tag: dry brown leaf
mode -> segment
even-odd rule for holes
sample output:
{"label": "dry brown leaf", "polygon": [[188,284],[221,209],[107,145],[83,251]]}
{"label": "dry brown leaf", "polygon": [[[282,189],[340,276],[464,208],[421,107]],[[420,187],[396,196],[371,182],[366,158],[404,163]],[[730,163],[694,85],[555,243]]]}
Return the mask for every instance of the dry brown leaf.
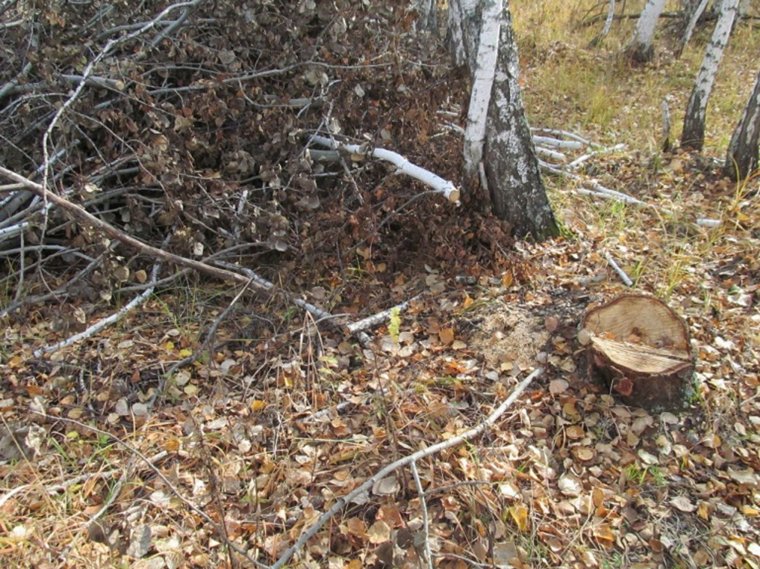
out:
{"label": "dry brown leaf", "polygon": [[367,535],[370,543],[377,545],[390,540],[391,532],[391,527],[382,520],[377,520],[368,528]]}
{"label": "dry brown leaf", "polygon": [[446,327],[440,329],[438,333],[441,344],[448,345],[452,344],[455,338],[455,333],[453,327]]}

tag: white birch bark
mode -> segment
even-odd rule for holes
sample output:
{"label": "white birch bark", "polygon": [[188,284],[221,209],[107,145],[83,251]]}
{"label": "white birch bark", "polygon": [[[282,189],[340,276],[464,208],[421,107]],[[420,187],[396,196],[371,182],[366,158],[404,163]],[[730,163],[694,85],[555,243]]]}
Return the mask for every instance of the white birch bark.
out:
{"label": "white birch bark", "polygon": [[412,163],[405,157],[395,152],[382,148],[364,149],[360,145],[341,143],[329,138],[317,135],[312,135],[311,140],[316,143],[326,147],[338,150],[344,150],[352,154],[362,155],[367,154],[377,159],[389,162],[396,166],[398,172],[410,176],[430,187],[437,193],[442,193],[450,202],[459,202],[460,192],[452,182],[448,181],[425,169]]}
{"label": "white birch bark", "polygon": [[415,6],[420,16],[421,23],[423,28],[430,31],[434,31],[437,24],[437,11],[436,0],[416,0]]}
{"label": "white birch bark", "polygon": [[491,100],[489,105],[486,128],[486,140],[483,163],[493,210],[497,217],[510,223],[514,234],[520,237],[529,235],[539,240],[556,235],[558,230],[552,210],[548,201],[533,143],[530,128],[525,117],[519,82],[519,65],[517,47],[513,32],[508,0],[505,0],[505,7],[501,19],[497,64]]}
{"label": "white birch bark", "polygon": [[633,38],[628,48],[628,53],[633,60],[640,63],[644,63],[650,61],[653,56],[653,43],[656,25],[665,5],[665,0],[648,0],[648,1],[641,13],[636,26]]}
{"label": "white birch bark", "polygon": [[608,0],[608,9],[606,18],[604,26],[601,32],[591,40],[590,45],[592,47],[599,45],[602,41],[609,33],[614,20],[614,15],[616,7],[616,0]]}
{"label": "white birch bark", "polygon": [[704,144],[704,135],[706,108],[723,53],[728,41],[736,14],[739,0],[723,0],[720,9],[720,13],[711,39],[708,45],[687,106],[681,140],[682,147],[697,150],[701,150]]}
{"label": "white birch bark", "polygon": [[447,15],[447,28],[448,32],[447,39],[447,43],[456,66],[466,65],[467,61],[465,42],[463,35],[463,18],[459,0],[451,0]]}
{"label": "white birch bark", "polygon": [[689,20],[683,34],[675,56],[680,57],[692,34],[697,22],[707,6],[709,0],[701,0],[699,3],[694,5],[694,9],[690,16]]}
{"label": "white birch bark", "polygon": [[512,31],[508,0],[450,0],[449,26],[458,26],[461,33],[450,29],[450,38],[461,38],[463,49],[452,46],[456,58],[463,52],[470,71],[472,86],[464,143],[465,185],[482,205],[490,203],[493,213],[510,224],[513,233],[521,237],[529,235],[538,240],[555,235],[558,231],[539,171],[538,162],[522,104],[518,78],[517,50]]}
{"label": "white birch bark", "polygon": [[759,165],[760,115],[760,72],[758,72],[753,91],[741,118],[732,136],[728,149],[724,170],[725,174],[733,179],[745,179]]}
{"label": "white birch bark", "polygon": [[607,15],[603,29],[601,33],[601,39],[607,36],[611,29],[612,24],[614,20],[614,16],[616,5],[616,0],[609,0],[608,7],[608,11]]}
{"label": "white birch bark", "polygon": [[448,12],[449,40],[452,54],[457,65],[467,65],[470,70],[474,69],[477,59],[478,40],[481,18],[481,0],[450,0]]}
{"label": "white birch bark", "polygon": [[482,8],[480,32],[474,67],[471,67],[473,80],[465,133],[464,154],[465,179],[472,180],[477,176],[480,165],[483,159],[488,111],[491,98],[497,63],[503,6],[503,0],[485,0]]}

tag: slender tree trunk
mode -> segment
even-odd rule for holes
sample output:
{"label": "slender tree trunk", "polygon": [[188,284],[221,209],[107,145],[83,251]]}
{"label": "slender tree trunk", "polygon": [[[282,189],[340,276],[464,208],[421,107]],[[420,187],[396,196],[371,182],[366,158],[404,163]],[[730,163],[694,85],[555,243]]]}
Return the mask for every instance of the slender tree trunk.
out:
{"label": "slender tree trunk", "polygon": [[687,14],[688,20],[680,41],[679,45],[676,51],[676,57],[680,57],[693,32],[697,22],[707,6],[709,0],[701,0],[698,2],[693,2],[689,8],[691,13]]}
{"label": "slender tree trunk", "polygon": [[518,60],[508,7],[506,0],[451,0],[449,25],[461,25],[461,31],[450,30],[450,38],[460,37],[464,50],[454,46],[455,56],[465,57],[470,70],[472,85],[464,142],[465,185],[474,203],[489,207],[496,216],[509,222],[515,235],[522,237],[529,235],[538,240],[558,234],[558,229],[546,195],[524,110],[518,83]]}
{"label": "slender tree trunk", "polygon": [[760,132],[760,73],[759,71],[753,91],[741,118],[731,138],[724,167],[724,173],[733,179],[745,179],[758,165],[758,159]]}
{"label": "slender tree trunk", "polygon": [[708,45],[687,106],[681,142],[682,147],[697,150],[702,150],[704,143],[704,135],[706,108],[723,53],[728,41],[737,10],[738,0],[723,0],[720,9],[720,13],[711,39]]}
{"label": "slender tree trunk", "polygon": [[421,23],[423,28],[429,31],[435,31],[437,24],[437,11],[436,0],[416,0],[414,4],[420,16]]}
{"label": "slender tree trunk", "polygon": [[614,20],[614,16],[616,7],[616,0],[608,0],[608,9],[606,18],[604,26],[601,32],[591,40],[590,45],[592,47],[599,45],[602,41],[609,33],[611,29],[612,24]]}
{"label": "slender tree trunk", "polygon": [[518,236],[529,235],[540,241],[558,234],[558,228],[546,194],[532,140],[530,129],[525,116],[518,79],[519,67],[517,48],[507,1],[500,32],[497,66],[492,95],[488,111],[484,163],[494,213],[500,218],[508,221]]}
{"label": "slender tree trunk", "polygon": [[636,63],[644,63],[649,62],[654,56],[653,43],[656,25],[665,5],[665,0],[648,0],[638,20],[634,36],[627,49],[627,52],[632,61]]}

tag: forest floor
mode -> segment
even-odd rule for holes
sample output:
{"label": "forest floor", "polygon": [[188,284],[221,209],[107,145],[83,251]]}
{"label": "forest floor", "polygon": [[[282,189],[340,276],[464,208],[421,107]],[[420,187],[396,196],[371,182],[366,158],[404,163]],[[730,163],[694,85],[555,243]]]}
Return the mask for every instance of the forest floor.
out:
{"label": "forest floor", "polygon": [[[401,467],[346,504],[297,553],[291,567],[423,567],[426,544],[437,567],[655,568],[760,567],[760,207],[760,175],[738,185],[720,176],[727,141],[749,95],[760,48],[757,24],[742,23],[726,53],[708,113],[706,149],[701,154],[660,151],[660,103],[667,95],[677,128],[710,31],[702,31],[677,61],[663,32],[654,64],[632,69],[616,56],[633,23],[618,22],[602,47],[587,47],[596,28],[583,26],[557,2],[515,3],[525,102],[531,125],[573,132],[608,148],[623,142],[625,148],[591,157],[579,172],[582,181],[545,177],[563,236],[545,243],[513,242],[503,224],[430,194],[381,164],[360,162],[319,186],[317,206],[283,199],[290,222],[287,252],[276,246],[246,260],[284,290],[353,321],[414,298],[410,305],[372,330],[366,346],[323,325],[279,295],[239,295],[239,288],[188,274],[157,292],[125,318],[80,343],[43,355],[34,354],[119,310],[135,293],[89,294],[23,307],[6,317],[0,364],[0,553],[6,567],[208,567],[270,565],[323,513],[389,463],[479,425],[533,369],[544,370],[496,423],[475,439],[418,460],[419,490],[413,470]],[[321,51],[332,90],[316,114],[261,107],[251,139],[282,158],[303,143],[289,135],[296,126],[339,123],[342,133],[369,138],[447,179],[460,180],[462,127],[468,89],[462,73],[447,66],[443,46],[412,31],[412,15],[392,3],[370,11],[355,3],[350,33],[336,31],[343,50]],[[576,330],[586,308],[632,290],[658,296],[687,321],[696,362],[695,393],[683,412],[651,413],[621,404],[609,390],[588,378]],[[591,178],[645,202],[643,206],[592,197],[576,191]],[[304,85],[327,85],[307,73],[291,82],[266,84],[273,101],[285,101]],[[29,278],[28,293],[37,293],[72,278],[64,269]],[[610,254],[635,283],[627,288],[605,258]],[[18,281],[6,279],[3,305],[12,303]],[[300,162],[283,160],[281,171],[298,178]],[[133,257],[131,273],[153,261]],[[239,100],[228,99],[223,112],[236,112]],[[356,53],[377,67],[353,64]]]}

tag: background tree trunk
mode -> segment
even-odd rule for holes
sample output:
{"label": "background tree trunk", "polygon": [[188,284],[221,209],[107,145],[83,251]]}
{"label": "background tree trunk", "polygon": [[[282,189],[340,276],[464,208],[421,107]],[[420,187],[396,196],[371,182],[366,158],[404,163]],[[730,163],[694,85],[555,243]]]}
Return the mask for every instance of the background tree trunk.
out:
{"label": "background tree trunk", "polygon": [[684,18],[687,22],[680,41],[676,51],[676,57],[680,57],[693,32],[697,22],[707,6],[709,0],[701,0],[690,3],[685,9],[687,13],[686,13]]}
{"label": "background tree trunk", "polygon": [[737,10],[738,0],[723,0],[720,10],[720,14],[711,39],[708,45],[687,106],[681,140],[682,147],[697,150],[702,150],[704,143],[704,135],[706,108],[723,53],[728,41]]}
{"label": "background tree trunk", "polygon": [[758,72],[753,91],[741,118],[731,138],[724,167],[724,173],[733,179],[745,179],[758,165],[758,159],[760,132],[760,72]]}
{"label": "background tree trunk", "polygon": [[653,45],[654,35],[657,22],[665,6],[665,0],[648,0],[648,1],[641,13],[635,30],[633,38],[627,49],[627,53],[632,60],[637,63],[645,63],[651,60],[654,54]]}

